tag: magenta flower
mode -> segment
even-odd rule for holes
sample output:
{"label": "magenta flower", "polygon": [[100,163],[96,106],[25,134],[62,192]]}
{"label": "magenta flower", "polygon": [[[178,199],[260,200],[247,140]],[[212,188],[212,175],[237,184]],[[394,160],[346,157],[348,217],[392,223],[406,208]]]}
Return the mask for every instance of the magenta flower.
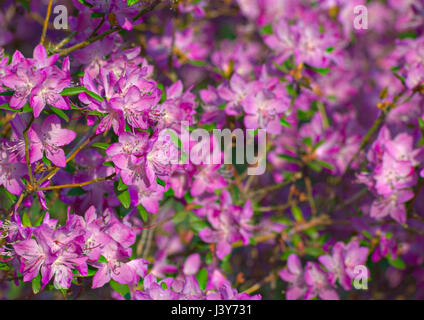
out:
{"label": "magenta flower", "polygon": [[300,259],[294,254],[290,254],[287,261],[287,267],[280,271],[280,275],[281,279],[285,281],[290,283],[290,285],[286,291],[286,298],[289,300],[296,300],[304,296],[306,289],[306,285],[304,279],[304,272],[301,263]]}
{"label": "magenta flower", "polygon": [[26,164],[21,163],[17,163],[12,161],[13,157],[7,152],[6,142],[2,142],[0,145],[0,185],[2,185],[11,193],[16,195],[20,195],[23,190],[23,186],[21,178],[27,174]]}
{"label": "magenta flower", "polygon": [[368,254],[368,248],[364,247],[359,247],[359,243],[356,241],[352,241],[346,245],[341,242],[337,242],[333,247],[331,256],[329,255],[320,256],[318,260],[322,263],[329,273],[328,272],[329,281],[333,286],[338,279],[339,282],[345,290],[349,290],[351,287],[351,282],[355,275],[354,270],[356,266],[365,264]]}
{"label": "magenta flower", "polygon": [[70,66],[68,57],[63,61],[62,70],[54,65],[59,56],[55,55],[48,57],[45,48],[40,44],[34,50],[33,55],[34,59],[27,59],[18,51],[16,51],[10,64],[5,76],[2,80],[3,84],[15,91],[10,101],[10,107],[16,109],[21,108],[29,101],[30,105],[33,109],[35,117],[38,117],[43,109],[48,104],[61,109],[69,109],[69,102],[59,94],[63,89],[69,86],[71,81],[69,70]]}
{"label": "magenta flower", "polygon": [[313,262],[308,262],[305,269],[305,276],[304,278],[307,285],[308,286],[305,295],[305,299],[309,300],[317,296],[324,300],[338,300],[339,298],[338,294],[332,287],[329,282],[328,277],[319,265]]}
{"label": "magenta flower", "polygon": [[18,255],[23,259],[20,270],[23,274],[23,281],[30,281],[36,277],[37,277],[41,268],[43,274],[47,274],[48,272],[46,265],[46,261],[49,253],[49,249],[45,243],[39,243],[33,239],[28,239],[19,242],[13,245],[13,247],[17,255]]}
{"label": "magenta flower", "polygon": [[69,71],[69,67],[70,67],[68,58],[67,57],[63,63],[62,71],[57,68],[47,71],[43,70],[46,75],[41,83],[38,83],[33,89],[31,93],[30,100],[30,104],[34,110],[34,116],[38,117],[46,105],[48,104],[60,109],[70,109],[69,102],[63,97],[60,94],[61,91],[70,85],[71,81]]}
{"label": "magenta flower", "polygon": [[272,134],[281,134],[282,128],[280,121],[282,114],[288,107],[287,101],[278,99],[270,92],[263,90],[253,95],[249,95],[242,104],[243,108],[246,113],[244,120],[246,128],[253,129],[261,128]]}
{"label": "magenta flower", "polygon": [[409,190],[400,190],[388,196],[384,197],[380,199],[376,199],[372,204],[370,212],[371,217],[374,217],[378,219],[381,219],[387,216],[391,216],[392,218],[400,223],[406,223],[406,214],[405,203],[412,199],[414,197],[414,193]]}
{"label": "magenta flower", "polygon": [[219,97],[228,102],[225,110],[228,115],[237,115],[241,114],[242,110],[242,104],[244,100],[251,92],[254,86],[252,82],[249,83],[243,79],[240,75],[234,74],[231,79],[228,87],[223,85],[218,88]]}
{"label": "magenta flower", "polygon": [[236,289],[232,288],[230,282],[227,280],[218,288],[216,292],[212,291],[209,291],[206,296],[206,300],[261,300],[261,296],[262,295],[258,294],[251,296],[246,293],[239,293]]}
{"label": "magenta flower", "polygon": [[64,151],[60,147],[64,146],[70,143],[75,139],[76,135],[74,131],[67,129],[63,129],[61,126],[60,119],[55,115],[49,115],[44,121],[42,126],[38,125],[37,123],[33,124],[28,133],[29,139],[31,140],[30,147],[30,162],[33,163],[42,159],[44,153],[50,161],[57,166],[62,167],[66,167],[66,157]]}
{"label": "magenta flower", "polygon": [[217,243],[217,254],[218,258],[222,259],[231,252],[232,248],[231,244],[240,240],[244,245],[248,244],[251,234],[252,226],[248,224],[249,221],[253,214],[253,212],[250,201],[247,201],[244,207],[233,206],[231,196],[225,189],[222,193],[219,206],[208,211],[208,220],[214,229],[207,227],[199,232],[199,237],[204,241],[210,243]]}

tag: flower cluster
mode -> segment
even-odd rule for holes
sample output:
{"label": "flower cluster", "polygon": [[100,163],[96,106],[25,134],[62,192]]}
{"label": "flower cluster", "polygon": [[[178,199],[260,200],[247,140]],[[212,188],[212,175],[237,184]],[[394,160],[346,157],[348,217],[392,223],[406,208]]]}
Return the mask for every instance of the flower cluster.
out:
{"label": "flower cluster", "polygon": [[[61,22],[68,30],[58,29],[53,1],[2,1],[0,11],[0,298],[25,297],[32,293],[54,298],[57,289],[68,298],[161,299],[365,299],[424,298],[424,197],[424,53],[423,4],[408,0],[325,0],[321,1],[243,0],[208,1],[204,0],[63,0],[69,16]],[[261,175],[250,174],[261,167]]]}
{"label": "flower cluster", "polygon": [[329,300],[339,299],[338,295],[335,289],[336,285],[336,281],[346,290],[350,290],[352,281],[359,273],[355,268],[364,264],[367,259],[368,253],[368,248],[364,247],[360,247],[358,241],[352,241],[347,244],[339,242],[334,245],[332,249],[332,255],[321,255],[318,259],[322,266],[315,262],[308,262],[303,270],[299,256],[292,254],[288,257],[286,268],[280,271],[280,277],[285,281],[289,282],[290,286],[286,292],[286,296],[289,300],[302,298],[307,299],[312,299],[318,296],[322,299]]}
{"label": "flower cluster", "polygon": [[70,85],[71,80],[69,59],[64,59],[61,69],[54,64],[59,57],[58,54],[48,57],[45,47],[39,44],[34,50],[33,54],[33,58],[25,58],[20,51],[16,51],[13,56],[11,63],[7,65],[2,72],[4,74],[0,78],[0,83],[9,89],[13,90],[14,93],[9,102],[9,106],[14,109],[23,108],[28,102],[33,109],[34,117],[39,117],[44,108],[48,105],[61,109],[70,109],[69,102],[63,97],[60,94],[62,90]]}
{"label": "flower cluster", "polygon": [[367,156],[370,166],[370,172],[359,174],[359,181],[366,184],[378,197],[371,205],[370,216],[380,219],[389,216],[400,223],[406,223],[406,212],[404,204],[414,197],[414,192],[410,190],[417,182],[418,177],[416,167],[423,161],[424,151],[422,147],[414,149],[413,142],[413,137],[405,133],[400,133],[394,138],[391,137],[391,133],[387,127],[383,127],[368,152]]}
{"label": "flower cluster", "polygon": [[98,269],[93,279],[92,288],[101,287],[112,279],[123,284],[131,284],[138,283],[139,278],[146,276],[148,261],[143,259],[127,260],[131,255],[131,246],[135,241],[135,233],[130,227],[120,222],[112,212],[108,210],[99,218],[94,207],[90,207],[85,214],[84,217],[68,213],[68,218],[65,225],[58,227],[58,221],[46,214],[41,224],[36,227],[23,227],[17,217],[14,222],[13,229],[9,226],[5,229],[7,238],[13,245],[13,249],[21,263],[21,270],[24,281],[32,281],[41,271],[41,279],[42,287],[46,286],[54,277],[54,287],[58,289],[66,289],[70,287],[75,273],[79,276],[87,276],[89,267],[94,267]]}

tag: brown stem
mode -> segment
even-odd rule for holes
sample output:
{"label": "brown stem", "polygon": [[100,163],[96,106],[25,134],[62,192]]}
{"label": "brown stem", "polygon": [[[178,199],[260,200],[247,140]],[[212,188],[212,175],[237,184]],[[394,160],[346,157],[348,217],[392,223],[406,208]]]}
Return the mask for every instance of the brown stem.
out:
{"label": "brown stem", "polygon": [[140,11],[140,13],[136,15],[133,19],[133,21],[137,21],[140,17],[152,11],[161,1],[162,0],[155,0],[149,7],[145,8],[144,9]]}
{"label": "brown stem", "polygon": [[32,115],[31,119],[28,125],[24,131],[23,133],[25,145],[25,157],[28,170],[29,180],[30,178],[30,184],[33,185],[34,181],[34,179],[30,162],[29,153],[29,148],[28,131],[30,128],[34,120],[34,116]]}
{"label": "brown stem", "polygon": [[60,50],[59,53],[60,56],[65,56],[72,52],[83,48],[94,42],[100,40],[113,33],[120,31],[122,29],[119,27],[114,27],[98,35],[79,43],[71,47]]}
{"label": "brown stem", "polygon": [[313,193],[311,180],[309,176],[305,176],[305,182],[307,194],[309,205],[310,206],[312,215],[316,215],[317,211],[315,203],[313,196]]}
{"label": "brown stem", "polygon": [[43,26],[42,33],[40,41],[41,46],[42,45],[44,45],[45,40],[48,26],[51,13],[52,6],[53,0],[49,0],[47,11]]}
{"label": "brown stem", "polygon": [[[404,88],[399,94],[395,96],[391,104],[384,110],[382,110],[378,118],[374,122],[372,126],[366,134],[363,139],[358,150],[350,160],[342,176],[339,181],[341,181],[345,175],[350,169],[350,168],[353,163],[368,144],[371,140],[374,133],[378,131],[384,122],[388,113],[395,108],[398,101],[405,93],[409,89]],[[411,98],[414,93],[410,96]],[[410,98],[407,99],[406,101]]]}
{"label": "brown stem", "polygon": [[251,294],[259,289],[266,284],[276,279],[277,278],[276,274],[272,273],[271,274],[262,280],[263,281],[258,282],[247,289],[243,291],[244,293]]}
{"label": "brown stem", "polygon": [[[86,40],[74,45],[74,46],[60,50],[59,53],[60,56],[64,56],[67,55],[72,52],[83,48],[91,44],[92,43],[102,39],[109,35],[119,31],[123,30],[122,27],[118,26],[113,26],[112,28],[100,34],[93,37],[90,37]],[[161,1],[162,0],[155,0],[150,6],[140,11],[140,13],[135,17],[134,17],[133,21],[137,20],[142,16],[153,10]]]}
{"label": "brown stem", "polygon": [[260,207],[257,209],[255,209],[255,211],[260,212],[280,211],[282,211],[292,206],[293,204],[293,202],[288,202],[288,203],[281,205],[272,206],[264,207]]}
{"label": "brown stem", "polygon": [[[66,163],[70,162],[73,158],[75,158],[78,153],[88,144],[96,137],[96,134],[93,134],[78,147],[66,160]],[[47,180],[51,179],[61,168],[59,167],[54,167],[53,170],[44,177],[40,179],[37,183],[38,187],[40,185]]]}
{"label": "brown stem", "polygon": [[113,179],[112,178],[117,174],[115,173],[112,174],[106,177],[103,177],[94,179],[84,182],[76,184],[70,184],[51,186],[39,188],[36,190],[44,191],[51,190],[55,190],[67,188],[80,187],[91,184],[97,182]]}

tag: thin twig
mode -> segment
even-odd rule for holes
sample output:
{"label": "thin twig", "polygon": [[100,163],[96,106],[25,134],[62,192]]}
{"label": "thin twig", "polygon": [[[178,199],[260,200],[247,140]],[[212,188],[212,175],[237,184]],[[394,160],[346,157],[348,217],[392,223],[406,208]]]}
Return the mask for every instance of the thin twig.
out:
{"label": "thin twig", "polygon": [[51,13],[52,6],[53,0],[49,0],[46,16],[44,21],[42,33],[40,41],[41,46],[42,45],[44,45],[45,40],[48,27],[50,17]]}
{"label": "thin twig", "polygon": [[51,190],[55,190],[67,188],[80,187],[91,184],[97,182],[113,179],[111,178],[115,177],[116,173],[114,173],[106,177],[103,177],[94,179],[84,182],[76,184],[70,184],[51,186],[39,188],[36,190],[44,191]]}
{"label": "thin twig", "polygon": [[310,206],[312,215],[316,215],[317,211],[315,203],[313,196],[313,192],[311,180],[309,176],[305,176],[305,182],[307,194],[309,205]]}
{"label": "thin twig", "polygon": [[[116,32],[123,30],[122,27],[118,26],[113,26],[108,30],[98,35],[91,37],[88,38],[88,39],[68,48],[63,49],[59,51],[59,55],[62,56],[68,55],[70,53],[77,50],[84,48],[89,45],[99,40],[101,40],[107,36]],[[148,13],[154,9],[161,1],[162,0],[155,0],[150,6],[140,11],[140,13],[132,20],[134,21],[138,20],[140,17]]]}
{"label": "thin twig", "polygon": [[[70,162],[73,158],[75,158],[78,153],[88,144],[98,135],[94,134],[93,134],[86,140],[66,159],[66,163]],[[59,167],[54,167],[54,169],[44,177],[40,179],[37,183],[38,187],[40,185],[47,180],[51,179],[61,168]]]}
{"label": "thin twig", "polygon": [[28,132],[34,120],[34,116],[32,115],[31,119],[24,131],[23,133],[25,146],[25,154],[26,162],[28,170],[29,180],[30,178],[30,184],[33,185],[34,181],[34,179],[30,162],[29,151],[29,147]]}

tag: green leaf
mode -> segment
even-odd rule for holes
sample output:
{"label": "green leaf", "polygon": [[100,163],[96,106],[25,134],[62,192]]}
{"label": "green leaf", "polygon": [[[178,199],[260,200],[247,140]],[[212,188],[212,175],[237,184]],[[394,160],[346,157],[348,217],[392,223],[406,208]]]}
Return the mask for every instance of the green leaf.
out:
{"label": "green leaf", "polygon": [[68,196],[80,196],[86,193],[87,193],[87,191],[80,187],[74,187],[70,189],[67,193]]}
{"label": "green leaf", "polygon": [[403,39],[415,39],[417,38],[417,34],[414,31],[410,30],[412,31],[407,31],[399,34],[398,37],[398,38]]}
{"label": "green leaf", "polygon": [[40,291],[41,287],[41,275],[39,274],[38,273],[37,277],[35,277],[32,281],[32,289],[34,294],[36,294]]}
{"label": "green leaf", "polygon": [[406,81],[404,77],[398,73],[397,72],[393,72],[394,76],[400,80],[402,84],[402,85],[406,85]]}
{"label": "green leaf", "polygon": [[41,225],[43,221],[45,216],[45,211],[44,213],[40,215],[34,225],[34,227],[37,227]]}
{"label": "green leaf", "polygon": [[75,87],[65,88],[60,94],[63,96],[68,96],[77,95],[81,93],[85,93],[95,99],[101,102],[102,101],[104,100],[103,97],[102,97],[95,93],[81,86],[79,86]]}
{"label": "green leaf", "polygon": [[324,254],[324,252],[321,248],[317,247],[306,247],[305,249],[305,253],[315,258],[320,256]]}
{"label": "green leaf", "polygon": [[108,162],[104,162],[103,165],[105,166],[114,167],[114,163],[111,161],[106,161]]}
{"label": "green leaf", "polygon": [[371,234],[367,231],[362,231],[362,234],[366,237],[371,240],[373,238]]}
{"label": "green leaf", "polygon": [[121,284],[113,280],[111,280],[110,283],[111,288],[116,291],[120,294],[125,298],[129,295],[130,291],[129,290],[128,285],[124,284]]}
{"label": "green leaf", "polygon": [[306,165],[313,170],[317,172],[321,172],[322,170],[322,168],[318,163],[314,162],[307,162]]}
{"label": "green leaf", "polygon": [[131,6],[135,4],[141,0],[127,0],[127,5],[130,6]]}
{"label": "green leaf", "polygon": [[18,0],[19,4],[20,2],[22,6],[28,11],[30,11],[31,10],[29,0]]}
{"label": "green leaf", "polygon": [[105,150],[109,147],[109,144],[107,143],[99,142],[95,142],[97,143],[93,143],[92,146],[95,147]]}
{"label": "green leaf", "polygon": [[189,65],[190,64],[194,66],[198,66],[201,67],[206,66],[206,62],[201,60],[188,60],[186,61]]}
{"label": "green leaf", "polygon": [[182,222],[186,219],[187,215],[188,215],[186,211],[182,210],[184,211],[180,211],[175,214],[173,218],[173,222],[174,224],[178,224]]}
{"label": "green leaf", "polygon": [[291,208],[291,210],[292,214],[296,221],[302,221],[304,220],[303,215],[301,210],[298,206],[294,205]]}
{"label": "green leaf", "polygon": [[100,96],[93,92],[86,89],[85,92],[87,94],[93,98],[99,101],[100,102],[101,102],[105,99],[104,98]]}
{"label": "green leaf", "polygon": [[292,156],[286,155],[287,154],[282,154],[277,156],[289,162],[298,163],[299,161],[298,159]]}
{"label": "green leaf", "polygon": [[32,227],[32,224],[29,217],[28,216],[26,212],[22,215],[22,222],[23,226],[28,227]]}
{"label": "green leaf", "polygon": [[161,97],[160,103],[162,103],[167,99],[166,92],[166,91],[163,84],[162,83],[158,83],[157,87],[158,85],[158,87],[161,91],[162,92]]}
{"label": "green leaf", "polygon": [[190,212],[189,215],[189,222],[191,229],[197,233],[204,229],[204,228],[208,227],[208,225],[204,220],[200,218],[196,215],[194,213]]}
{"label": "green leaf", "polygon": [[285,127],[292,128],[292,126],[287,120],[286,121],[284,116],[283,115],[280,119],[280,121],[281,125]]}
{"label": "green leaf", "polygon": [[324,161],[320,160],[315,160],[316,163],[322,167],[326,168],[330,170],[334,170],[334,167],[330,164]]}
{"label": "green leaf", "polygon": [[312,147],[313,142],[311,137],[307,137],[303,139],[303,141],[305,144],[306,145],[310,147]]}
{"label": "green leaf", "polygon": [[59,290],[62,294],[65,299],[66,299],[67,295],[67,291],[68,289],[63,288],[59,288]]}
{"label": "green leaf", "polygon": [[158,178],[156,178],[157,183],[162,186],[165,186],[166,185],[165,181],[162,180]]}
{"label": "green leaf", "polygon": [[329,68],[319,68],[311,66],[312,65],[305,64],[305,67],[318,73],[322,75],[324,75],[329,74],[327,73],[331,72],[331,69]]}
{"label": "green leaf", "polygon": [[199,285],[202,291],[204,291],[205,290],[208,278],[208,273],[206,268],[202,268],[196,276],[197,281],[198,279]]}
{"label": "green leaf", "polygon": [[418,119],[419,127],[421,131],[424,131],[424,123],[423,119],[419,117]]}
{"label": "green leaf", "polygon": [[399,257],[393,260],[390,254],[387,257],[389,264],[398,269],[400,269],[402,270],[406,268],[405,262]]}
{"label": "green leaf", "polygon": [[269,24],[262,27],[260,31],[261,35],[269,35],[273,34],[273,28],[271,24]]}
{"label": "green leaf", "polygon": [[44,155],[43,154],[42,160],[47,166],[51,166],[52,164],[50,160]]}
{"label": "green leaf", "polygon": [[213,257],[211,252],[210,251],[208,252],[207,253],[205,257],[205,260],[206,264],[210,265],[213,261]]}
{"label": "green leaf", "polygon": [[105,16],[105,13],[95,12],[94,11],[91,15],[92,18],[101,18]]}
{"label": "green leaf", "polygon": [[120,191],[124,191],[128,189],[128,187],[122,180],[122,178],[120,178],[117,185],[117,190]]}
{"label": "green leaf", "polygon": [[70,96],[77,95],[81,93],[85,93],[87,89],[86,88],[81,86],[79,86],[75,87],[65,88],[60,94],[63,96]]}
{"label": "green leaf", "polygon": [[94,6],[85,0],[78,0],[79,2],[90,8],[91,8],[93,7]]}
{"label": "green leaf", "polygon": [[281,257],[282,262],[283,261],[286,261],[290,255],[291,254],[296,252],[292,251],[294,250],[288,249],[284,251]]}
{"label": "green leaf", "polygon": [[9,90],[9,91],[0,92],[0,96],[12,96],[14,95],[14,91]]}
{"label": "green leaf", "polygon": [[51,106],[50,107],[51,111],[52,111],[61,118],[63,119],[67,122],[69,122],[69,118],[64,111],[58,108]]}
{"label": "green leaf", "polygon": [[5,263],[1,262],[0,263],[0,270],[7,271],[11,269],[9,265]]}
{"label": "green leaf", "polygon": [[169,188],[164,194],[165,197],[174,197],[174,193],[175,194],[173,189],[171,188]]}
{"label": "green leaf", "polygon": [[1,189],[12,202],[16,202],[17,201],[17,197],[8,191],[3,186]]}
{"label": "green leaf", "polygon": [[142,218],[143,222],[147,222],[148,218],[148,213],[146,209],[141,204],[137,206],[138,211],[141,218]]}
{"label": "green leaf", "polygon": [[128,190],[125,190],[125,191],[121,193],[117,196],[124,208],[127,209],[130,207],[131,201],[131,199]]}
{"label": "green leaf", "polygon": [[18,112],[21,110],[19,109],[14,109],[9,106],[9,104],[5,103],[7,104],[4,104],[0,105],[0,109],[6,110],[14,112]]}
{"label": "green leaf", "polygon": [[102,255],[101,254],[98,260],[98,262],[104,263],[108,263],[108,260]]}

